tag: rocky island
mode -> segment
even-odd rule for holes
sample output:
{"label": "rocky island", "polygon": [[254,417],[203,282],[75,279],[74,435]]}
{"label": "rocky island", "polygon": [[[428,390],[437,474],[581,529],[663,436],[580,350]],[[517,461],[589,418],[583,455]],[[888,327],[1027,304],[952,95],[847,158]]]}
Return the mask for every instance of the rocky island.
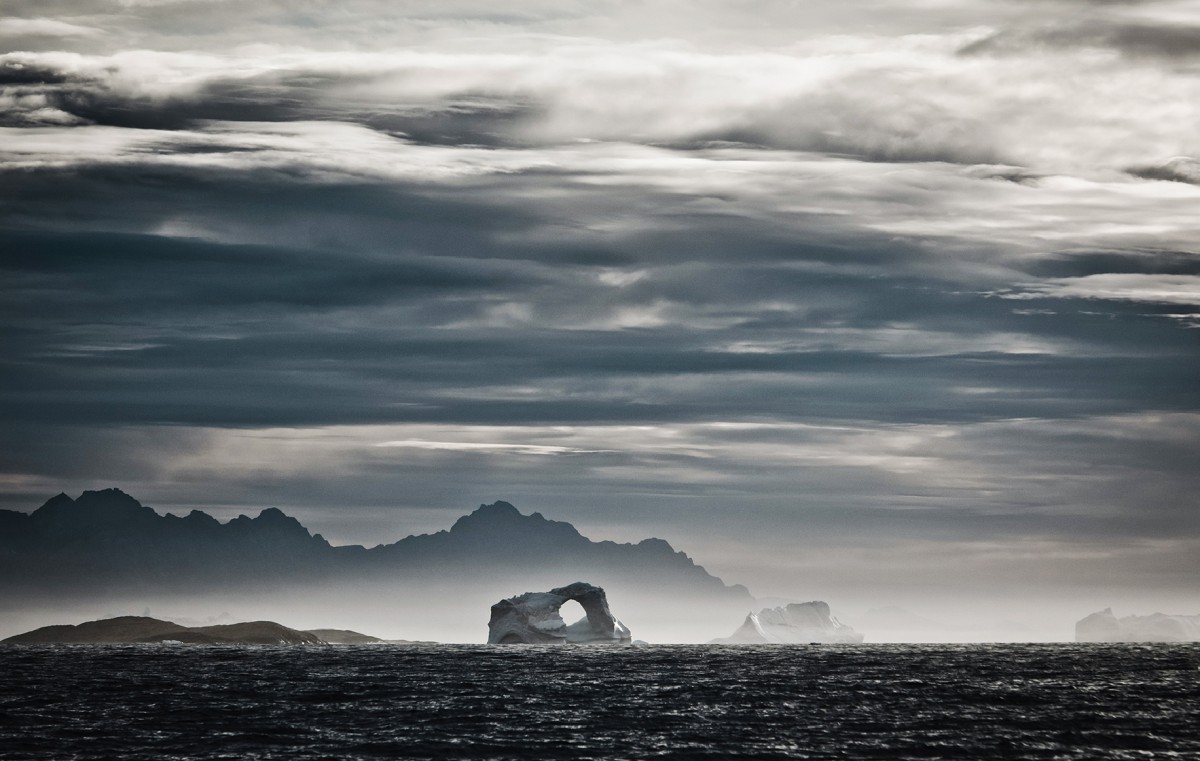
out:
{"label": "rocky island", "polygon": [[[304,631],[293,629],[271,621],[259,621],[195,627],[187,627],[173,622],[142,616],[123,616],[86,622],[78,625],[57,625],[47,626],[0,640],[0,644],[16,645],[73,644],[139,644],[172,643],[207,645],[310,645],[378,643],[382,640],[355,632],[336,630],[320,630]],[[319,636],[323,631],[336,635],[329,639]]]}

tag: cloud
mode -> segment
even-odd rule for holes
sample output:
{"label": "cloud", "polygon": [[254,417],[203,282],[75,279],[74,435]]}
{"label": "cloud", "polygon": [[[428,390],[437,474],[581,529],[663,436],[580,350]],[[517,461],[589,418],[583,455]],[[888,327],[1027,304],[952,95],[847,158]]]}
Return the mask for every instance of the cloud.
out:
{"label": "cloud", "polygon": [[[1151,65],[1134,66],[1052,50],[1002,60],[956,56],[962,34],[878,40],[851,39],[779,52],[715,54],[687,49],[658,49],[644,44],[544,43],[526,52],[450,53],[415,50],[401,53],[262,52],[230,55],[126,52],[105,56],[23,53],[4,56],[3,69],[52,72],[52,81],[8,86],[10,99],[53,108],[97,124],[186,130],[203,121],[338,118],[433,143],[466,142],[488,145],[560,144],[583,139],[689,146],[714,141],[750,142],[774,148],[842,154],[882,161],[938,160],[964,164],[1003,163],[1043,170],[1087,173],[1152,163],[1197,150],[1186,110],[1200,99],[1194,77]],[[1087,86],[1061,87],[1065,72]]]}
{"label": "cloud", "polygon": [[206,171],[236,170],[286,173],[300,167],[309,179],[320,182],[345,182],[392,179],[431,180],[547,167],[545,160],[513,152],[446,150],[431,146],[409,151],[412,143],[355,125],[332,122],[305,122],[269,123],[219,122],[194,130],[126,129],[101,126],[79,126],[69,132],[40,125],[29,127],[0,127],[0,134],[14,139],[0,151],[9,170],[54,169],[100,165],[178,168]]}
{"label": "cloud", "polygon": [[604,450],[592,450],[540,444],[520,444],[476,442],[429,441],[423,440],[407,439],[381,442],[374,445],[378,447],[418,449],[441,451],[476,452],[492,454],[515,454],[544,456],[590,454],[602,452]]}
{"label": "cloud", "polygon": [[1200,25],[1181,24],[1177,22],[1155,23],[1148,21],[1129,21],[1118,18],[1094,17],[1040,26],[1029,26],[1006,29],[965,46],[961,52],[967,55],[1017,53],[1037,49],[1090,48],[1111,49],[1131,58],[1149,57],[1186,60],[1200,55]]}
{"label": "cloud", "polygon": [[0,37],[14,37],[23,38],[29,36],[62,37],[91,37],[104,34],[103,30],[94,27],[81,25],[50,18],[26,18],[6,17],[0,19]]}
{"label": "cloud", "polygon": [[1029,286],[1024,290],[1001,294],[1002,298],[1015,299],[1058,298],[1076,298],[1125,301],[1192,306],[1200,306],[1200,275],[1160,275],[1129,273],[1101,273],[1074,278],[1060,278]]}
{"label": "cloud", "polygon": [[1136,167],[1129,170],[1131,174],[1147,179],[1180,182],[1196,185],[1200,185],[1200,161],[1190,157],[1175,157],[1155,166]]}

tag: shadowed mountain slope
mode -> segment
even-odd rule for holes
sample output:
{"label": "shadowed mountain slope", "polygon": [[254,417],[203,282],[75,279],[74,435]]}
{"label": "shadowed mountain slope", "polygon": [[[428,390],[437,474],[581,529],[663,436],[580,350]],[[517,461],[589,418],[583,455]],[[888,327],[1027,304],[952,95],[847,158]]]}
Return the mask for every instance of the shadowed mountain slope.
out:
{"label": "shadowed mountain slope", "polygon": [[729,586],[661,539],[647,539],[636,544],[591,541],[568,523],[546,519],[540,514],[525,515],[505,501],[482,506],[457,520],[449,530],[409,537],[379,547],[333,546],[274,507],[253,518],[242,516],[224,523],[196,510],[184,517],[161,515],[118,489],[85,492],[75,501],[61,493],[30,514],[0,510],[0,593],[6,597],[76,595],[114,591],[207,592],[221,589],[274,590],[310,584],[405,583],[433,579],[507,576],[518,578],[554,573],[565,582],[578,578],[651,579],[666,592],[750,603],[745,587]]}

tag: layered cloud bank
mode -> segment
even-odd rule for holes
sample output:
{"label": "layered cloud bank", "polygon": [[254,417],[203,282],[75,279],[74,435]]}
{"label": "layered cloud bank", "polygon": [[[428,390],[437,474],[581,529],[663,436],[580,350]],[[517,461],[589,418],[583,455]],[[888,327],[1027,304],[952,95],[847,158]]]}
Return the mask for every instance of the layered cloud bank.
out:
{"label": "layered cloud bank", "polygon": [[503,493],[601,530],[639,536],[663,526],[765,593],[827,598],[880,584],[929,584],[948,563],[962,569],[952,593],[1050,578],[1064,591],[1111,584],[1192,595],[1200,530],[1194,507],[1199,436],[1200,205],[1200,19],[1188,3],[1009,2],[968,0],[913,4],[524,2],[497,11],[492,3],[60,2],[10,2],[0,23],[0,185],[2,500],[9,507],[115,480],[179,510],[284,503],[325,535],[351,541],[431,528],[464,501]]}

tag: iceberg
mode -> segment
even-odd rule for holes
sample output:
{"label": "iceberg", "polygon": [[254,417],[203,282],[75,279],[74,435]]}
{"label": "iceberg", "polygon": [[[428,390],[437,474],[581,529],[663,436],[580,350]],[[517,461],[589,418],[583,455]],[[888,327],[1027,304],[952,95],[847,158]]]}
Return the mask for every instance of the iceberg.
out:
{"label": "iceberg", "polygon": [[[630,644],[632,639],[630,630],[611,614],[604,589],[584,582],[578,582],[547,592],[531,592],[502,600],[491,607],[488,644]],[[577,601],[585,612],[585,617],[568,626],[559,613],[561,606],[569,601]]]}
{"label": "iceberg", "polygon": [[1143,616],[1133,615],[1117,618],[1109,607],[1102,611],[1091,614],[1075,624],[1076,642],[1200,642],[1200,616],[1174,615],[1159,613]]}
{"label": "iceberg", "polygon": [[712,640],[709,644],[855,644],[863,642],[863,635],[831,616],[829,605],[821,600],[803,603],[794,603],[781,607],[765,608],[756,613],[750,613],[742,625],[729,637]]}

